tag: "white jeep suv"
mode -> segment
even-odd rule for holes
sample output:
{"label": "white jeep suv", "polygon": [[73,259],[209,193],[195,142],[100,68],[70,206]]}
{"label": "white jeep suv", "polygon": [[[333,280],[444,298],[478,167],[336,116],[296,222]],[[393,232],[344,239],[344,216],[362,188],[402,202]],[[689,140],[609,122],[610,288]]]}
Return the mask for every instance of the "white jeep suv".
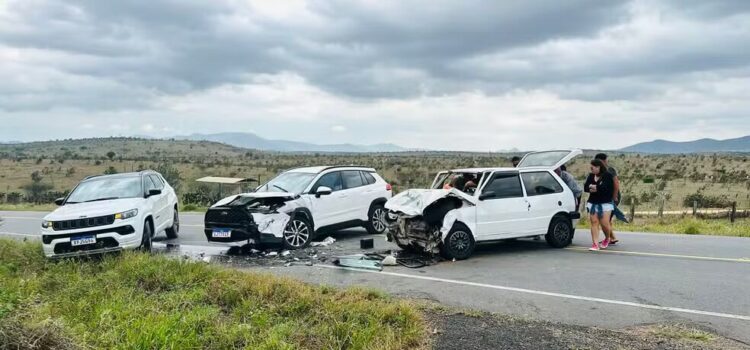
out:
{"label": "white jeep suv", "polygon": [[282,173],[257,189],[252,193],[245,193],[224,198],[212,206],[205,215],[204,232],[210,242],[230,242],[253,241],[258,244],[269,243],[280,243],[287,249],[299,249],[307,246],[314,237],[316,232],[362,226],[374,234],[386,232],[384,203],[393,196],[391,186],[371,168],[348,166],[324,166],[293,169]]}
{"label": "white jeep suv", "polygon": [[553,171],[583,152],[579,150],[564,150],[529,153],[522,159],[517,168],[488,168],[458,169],[439,173],[435,179],[431,189],[414,189],[400,193],[387,202],[389,228],[388,239],[405,249],[419,249],[432,253],[440,253],[447,258],[466,259],[472,254],[476,242],[545,235],[546,240],[552,247],[564,247],[570,244],[573,238],[575,226],[580,216],[576,209],[576,199],[566,183]]}
{"label": "white jeep suv", "polygon": [[109,175],[91,176],[80,182],[67,197],[55,200],[60,207],[44,217],[41,230],[44,254],[49,257],[65,257],[139,248],[149,251],[154,234],[165,230],[168,238],[176,238],[179,231],[178,200],[174,190],[159,173],[152,171]]}

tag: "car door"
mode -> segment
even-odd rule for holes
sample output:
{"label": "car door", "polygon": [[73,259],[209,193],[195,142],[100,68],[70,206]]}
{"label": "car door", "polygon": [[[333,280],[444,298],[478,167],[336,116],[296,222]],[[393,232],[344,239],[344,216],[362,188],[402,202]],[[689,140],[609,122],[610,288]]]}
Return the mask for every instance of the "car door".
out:
{"label": "car door", "polygon": [[479,200],[476,206],[477,210],[477,235],[479,240],[485,240],[500,239],[506,236],[524,233],[528,230],[528,203],[524,195],[518,171],[492,172],[479,192]]}
{"label": "car door", "polygon": [[529,203],[530,225],[530,230],[535,234],[542,234],[547,232],[552,217],[557,213],[561,211],[567,211],[563,206],[566,202],[562,197],[564,193],[564,188],[551,173],[551,171],[543,170],[545,171],[530,171],[521,173],[521,177],[527,199]]}
{"label": "car door", "polygon": [[148,193],[153,189],[158,189],[150,177],[146,175],[147,176],[143,176],[144,190],[144,195],[149,197],[146,198],[147,205],[150,210],[151,217],[152,215],[155,232],[158,232],[162,224],[162,220],[160,210],[160,205],[158,196],[148,196]]}
{"label": "car door", "polygon": [[163,192],[156,196],[157,198],[158,213],[160,220],[160,227],[164,228],[168,225],[173,213],[172,213],[171,209],[172,209],[169,205],[169,194],[163,182],[157,175],[151,174],[149,176],[154,185],[156,189],[157,189]]}
{"label": "car door", "polygon": [[[319,228],[341,222],[341,218],[345,217],[347,209],[345,199],[346,195],[342,193],[343,185],[340,171],[331,171],[320,176],[313,186],[310,193],[312,206],[312,212],[316,227]],[[315,194],[317,189],[322,186],[328,187],[332,189],[332,194],[319,196]]]}
{"label": "car door", "polygon": [[342,170],[341,175],[344,189],[343,191],[342,204],[346,209],[345,217],[342,218],[342,221],[361,220],[367,220],[367,213],[371,200],[370,198],[371,192],[368,192],[368,186],[366,186],[363,178],[359,170]]}
{"label": "car door", "polygon": [[368,220],[368,218],[371,203],[379,198],[388,198],[386,191],[386,187],[379,184],[373,175],[366,171],[360,171],[360,175],[362,176],[363,185],[362,210],[357,214],[357,218],[361,220]]}

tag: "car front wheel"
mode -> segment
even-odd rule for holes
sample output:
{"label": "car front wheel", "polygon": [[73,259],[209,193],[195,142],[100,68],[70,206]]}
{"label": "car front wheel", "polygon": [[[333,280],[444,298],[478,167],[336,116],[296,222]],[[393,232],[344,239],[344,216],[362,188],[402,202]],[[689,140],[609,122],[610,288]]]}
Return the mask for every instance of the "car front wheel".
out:
{"label": "car front wheel", "polygon": [[143,230],[142,239],[141,245],[139,249],[142,251],[147,252],[151,252],[152,244],[152,234],[153,230],[150,222],[149,221],[145,221]]}
{"label": "car front wheel", "polygon": [[562,216],[557,216],[552,219],[549,227],[548,232],[545,236],[547,243],[551,246],[557,248],[562,248],[568,246],[572,241],[574,235],[574,231],[570,219]]}
{"label": "car front wheel", "polygon": [[387,213],[383,205],[384,204],[376,204],[371,207],[368,217],[368,222],[366,226],[368,233],[373,234],[381,234],[385,232],[387,227],[386,222]]}
{"label": "car front wheel", "polygon": [[283,246],[287,249],[299,249],[304,248],[309,245],[313,235],[313,229],[309,221],[302,217],[296,216],[291,219],[285,228],[283,234]]}
{"label": "car front wheel", "polygon": [[446,258],[460,260],[466,259],[472,255],[475,247],[475,241],[469,229],[464,224],[456,223],[446,237],[441,248],[441,254]]}

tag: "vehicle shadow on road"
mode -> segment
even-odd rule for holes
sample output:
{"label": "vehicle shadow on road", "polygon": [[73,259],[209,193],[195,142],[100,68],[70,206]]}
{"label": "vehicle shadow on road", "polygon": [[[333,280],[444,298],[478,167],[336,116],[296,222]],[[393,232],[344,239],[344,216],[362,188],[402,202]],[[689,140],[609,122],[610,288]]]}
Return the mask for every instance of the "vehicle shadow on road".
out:
{"label": "vehicle shadow on road", "polygon": [[548,246],[544,240],[536,241],[529,239],[513,239],[509,240],[505,240],[483,243],[477,245],[474,252],[473,256],[481,256],[501,254],[512,253],[518,253],[539,251],[553,249]]}

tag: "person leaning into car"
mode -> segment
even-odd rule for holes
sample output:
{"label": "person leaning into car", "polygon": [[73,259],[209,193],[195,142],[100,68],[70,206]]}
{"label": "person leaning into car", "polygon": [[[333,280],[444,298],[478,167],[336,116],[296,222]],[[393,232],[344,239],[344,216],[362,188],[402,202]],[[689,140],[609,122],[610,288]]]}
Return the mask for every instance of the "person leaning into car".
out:
{"label": "person leaning into car", "polygon": [[[598,159],[591,160],[591,172],[588,176],[584,185],[584,191],[590,194],[587,203],[586,208],[590,218],[591,226],[592,246],[589,250],[597,251],[608,247],[612,229],[610,219],[614,209],[613,196],[615,189],[614,179],[604,163]],[[605,235],[605,239],[600,244],[598,240],[600,226]]]}

